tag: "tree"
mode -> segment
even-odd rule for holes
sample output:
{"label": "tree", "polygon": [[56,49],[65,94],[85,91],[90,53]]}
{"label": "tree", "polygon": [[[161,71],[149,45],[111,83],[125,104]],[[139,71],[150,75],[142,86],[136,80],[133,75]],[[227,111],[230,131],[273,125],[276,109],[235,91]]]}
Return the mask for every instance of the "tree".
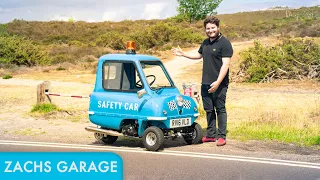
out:
{"label": "tree", "polygon": [[177,9],[179,13],[179,15],[181,15],[188,19],[190,23],[198,21],[205,18],[208,15],[215,15],[217,12],[215,10],[219,5],[222,1],[223,0],[177,0],[179,5]]}
{"label": "tree", "polygon": [[74,18],[72,17],[68,19],[68,22],[72,23],[75,22]]}

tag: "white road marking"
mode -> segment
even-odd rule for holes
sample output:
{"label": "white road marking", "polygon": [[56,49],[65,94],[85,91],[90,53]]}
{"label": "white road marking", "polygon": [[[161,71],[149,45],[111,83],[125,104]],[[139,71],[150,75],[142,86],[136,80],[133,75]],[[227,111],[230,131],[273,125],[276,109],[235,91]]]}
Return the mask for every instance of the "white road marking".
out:
{"label": "white road marking", "polygon": [[194,152],[174,151],[166,150],[155,152],[147,151],[141,148],[134,148],[112,147],[89,145],[68,144],[60,143],[34,142],[22,141],[12,141],[0,140],[0,144],[7,145],[23,146],[46,147],[64,148],[77,149],[96,150],[103,151],[126,152],[138,153],[151,154],[164,155],[175,156],[190,157],[210,159],[215,159],[235,161],[245,162],[249,162],[267,164],[280,165],[298,167],[307,168],[320,169],[320,163],[315,163],[296,161],[291,161],[276,159],[260,158],[240,156],[224,155],[219,154],[201,153]]}
{"label": "white road marking", "polygon": [[[245,159],[250,159],[259,160],[270,161],[283,162],[299,164],[304,164],[320,166],[320,163],[314,163],[298,161],[283,160],[279,159],[262,158],[250,157],[242,156],[226,155],[218,154],[202,153],[192,152],[182,151],[185,155],[186,154],[195,154],[213,156],[225,157],[229,157]],[[166,152],[167,152],[173,153],[178,152],[176,153],[181,152],[181,151],[176,151],[166,150]]]}

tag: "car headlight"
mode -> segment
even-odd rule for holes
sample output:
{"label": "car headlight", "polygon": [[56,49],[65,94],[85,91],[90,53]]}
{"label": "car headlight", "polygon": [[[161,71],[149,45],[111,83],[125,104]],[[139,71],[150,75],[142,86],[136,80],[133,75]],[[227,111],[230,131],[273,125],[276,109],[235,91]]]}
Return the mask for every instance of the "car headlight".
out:
{"label": "car headlight", "polygon": [[183,97],[181,96],[176,96],[177,105],[180,107],[184,106],[183,105]]}

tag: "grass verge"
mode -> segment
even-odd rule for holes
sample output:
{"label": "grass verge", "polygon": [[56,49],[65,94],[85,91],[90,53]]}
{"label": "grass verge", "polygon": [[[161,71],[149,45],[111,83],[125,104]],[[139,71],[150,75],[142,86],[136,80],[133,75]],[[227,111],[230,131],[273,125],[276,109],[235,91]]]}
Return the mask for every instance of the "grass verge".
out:
{"label": "grass verge", "polygon": [[58,111],[60,110],[55,104],[45,103],[43,104],[37,104],[32,107],[31,112],[32,113],[40,113],[44,114],[49,113],[54,111]]}
{"label": "grass verge", "polygon": [[[253,92],[249,94],[243,93],[245,92],[237,93],[231,91],[227,102],[228,122],[228,138],[240,140],[270,140],[285,143],[292,143],[301,146],[316,146],[320,145],[320,96],[316,94],[312,95],[308,94],[257,94]],[[203,128],[207,127],[205,111],[200,103],[199,110],[201,115],[198,121]]]}
{"label": "grass verge", "polygon": [[283,126],[276,123],[269,123],[271,124],[264,123],[260,123],[256,121],[254,122],[246,122],[236,125],[237,124],[230,125],[230,136],[236,139],[245,139],[268,140],[275,140],[280,142],[289,143],[293,143],[301,146],[305,146],[320,145],[319,129],[310,127],[299,128],[294,125]]}

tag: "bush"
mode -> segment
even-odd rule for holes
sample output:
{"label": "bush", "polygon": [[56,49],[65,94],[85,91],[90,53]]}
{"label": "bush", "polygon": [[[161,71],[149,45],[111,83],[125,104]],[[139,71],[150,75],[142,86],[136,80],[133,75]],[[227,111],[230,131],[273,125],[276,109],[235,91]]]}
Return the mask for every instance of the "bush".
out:
{"label": "bush", "polygon": [[255,40],[254,47],[244,51],[240,53],[241,59],[240,68],[240,72],[237,74],[245,74],[245,81],[250,82],[272,81],[274,79],[315,79],[320,80],[320,44],[309,38],[304,39],[300,38],[295,38],[286,40],[281,44],[274,47],[264,46],[258,41]]}
{"label": "bush", "polygon": [[117,32],[108,32],[104,34],[103,35],[96,39],[96,43],[98,46],[107,47],[111,48],[115,50],[125,50],[125,40],[124,36]]}
{"label": "bush", "polygon": [[49,58],[47,52],[39,46],[34,44],[33,42],[20,37],[14,36],[7,36],[9,37],[4,36],[0,36],[0,64],[15,64],[19,66],[24,65],[31,67],[29,66],[49,64]]}
{"label": "bush", "polygon": [[66,68],[59,66],[61,67],[56,68],[57,72],[58,71],[66,70]]}
{"label": "bush", "polygon": [[[87,55],[83,57],[82,56],[81,61],[87,62],[91,62],[89,63],[94,62],[98,61],[98,58],[94,57],[96,56],[91,55]],[[107,52],[103,54],[109,54]]]}
{"label": "bush", "polygon": [[51,56],[51,64],[57,64],[67,62],[74,64],[81,62],[86,61],[87,57],[99,57],[107,52],[104,48],[98,47],[79,47],[75,46],[59,45],[55,45],[50,47],[52,51],[48,54]]}
{"label": "bush", "polygon": [[194,32],[190,29],[179,29],[179,30],[175,32],[172,36],[172,40],[177,43],[181,44],[188,43],[202,43],[203,39],[204,41],[204,36],[203,36],[197,32]]}
{"label": "bush", "polygon": [[68,45],[73,46],[81,47],[86,46],[85,44],[79,41],[75,40],[68,42]]}
{"label": "bush", "polygon": [[1,78],[5,79],[9,79],[13,78],[13,76],[9,74],[6,74]]}
{"label": "bush", "polygon": [[51,64],[58,64],[66,62],[73,63],[77,62],[76,61],[72,55],[70,54],[59,54],[57,55],[52,57],[51,62]]}
{"label": "bush", "polygon": [[6,30],[6,25],[5,24],[1,24],[0,22],[0,36],[8,36],[8,34]]}
{"label": "bush", "polygon": [[177,15],[168,19],[170,21],[175,23],[188,22],[188,18],[187,18],[184,16],[180,14]]}

